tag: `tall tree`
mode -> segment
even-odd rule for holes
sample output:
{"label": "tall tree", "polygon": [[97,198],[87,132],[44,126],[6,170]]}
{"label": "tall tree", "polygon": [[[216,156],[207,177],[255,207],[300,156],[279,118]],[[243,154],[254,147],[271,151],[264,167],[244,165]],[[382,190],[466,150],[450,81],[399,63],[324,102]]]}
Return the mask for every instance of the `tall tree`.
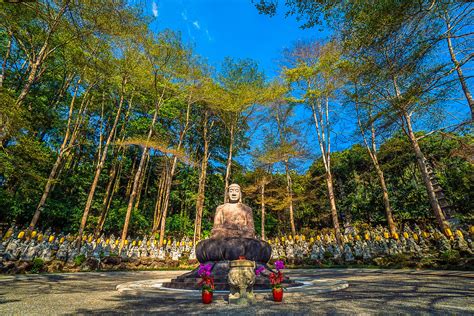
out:
{"label": "tall tree", "polygon": [[[419,137],[415,135],[413,120],[427,114],[434,118],[433,106],[441,100],[446,92],[442,79],[437,75],[444,66],[431,60],[431,64],[426,64],[423,59],[418,56],[423,55],[428,60],[433,47],[425,44],[424,37],[428,33],[429,25],[424,28],[414,28],[410,25],[399,30],[376,45],[362,46],[355,58],[361,60],[366,69],[371,69],[362,76],[365,83],[375,92],[378,103],[378,115],[382,115],[386,126],[395,123],[401,127],[410,141],[419,167],[433,213],[441,230],[447,233],[449,226],[447,222],[435,193],[432,181],[429,175],[427,161],[419,143]],[[370,73],[378,73],[376,81]],[[411,38],[416,37],[416,42]]]}
{"label": "tall tree", "polygon": [[44,189],[33,216],[29,225],[29,230],[32,231],[35,227],[44,208],[47,199],[60,171],[60,169],[67,155],[71,153],[71,150],[75,144],[82,125],[84,121],[84,114],[91,100],[89,93],[93,85],[89,85],[82,96],[82,101],[79,110],[77,111],[76,118],[73,118],[75,105],[78,91],[81,83],[81,79],[79,79],[75,88],[74,93],[69,106],[68,116],[66,128],[62,143],[58,151],[56,160],[50,172],[47,180]]}
{"label": "tall tree", "polygon": [[343,83],[342,71],[344,63],[341,57],[341,52],[338,46],[335,42],[328,42],[325,46],[317,42],[311,43],[302,43],[294,48],[290,56],[293,61],[293,66],[284,70],[284,73],[289,83],[293,85],[295,94],[299,101],[305,104],[311,109],[313,122],[316,132],[320,150],[326,173],[326,182],[328,199],[332,216],[333,225],[337,241],[342,242],[334,189],[333,177],[331,170],[331,129],[330,108],[334,107],[336,102],[337,92],[341,87]]}
{"label": "tall tree", "polygon": [[396,226],[393,215],[384,173],[379,162],[377,146],[377,135],[375,125],[376,118],[373,114],[374,110],[373,111],[374,106],[371,101],[372,96],[369,92],[366,96],[361,96],[357,88],[357,84],[356,82],[352,96],[356,112],[358,126],[364,143],[368,153],[376,171],[382,190],[382,197],[384,205],[387,222],[390,232],[394,236],[396,232]]}
{"label": "tall tree", "polygon": [[[288,89],[280,83],[275,81],[267,86],[263,95],[267,109],[264,115],[267,115],[267,123],[270,119],[270,128],[267,132],[264,149],[258,160],[265,165],[270,167],[276,164],[282,164],[285,170],[286,184],[286,196],[285,203],[288,209],[290,226],[292,235],[296,235],[293,184],[291,165],[291,161],[303,155],[302,147],[299,140],[300,136],[298,132],[298,122],[296,122],[294,117],[295,105],[287,101]],[[261,179],[261,184],[260,188],[264,191],[264,184],[267,179]]]}
{"label": "tall tree", "polygon": [[137,51],[124,49],[124,54],[125,58],[123,59],[119,75],[120,87],[119,98],[116,113],[102,152],[99,151],[98,156],[98,162],[95,171],[93,180],[91,185],[81,221],[77,238],[79,247],[82,240],[82,236],[86,225],[89,213],[102,170],[104,168],[108,153],[108,149],[116,135],[116,130],[121,116],[125,98],[127,84],[130,79],[130,73],[139,66],[140,61],[132,60],[138,56]]}
{"label": "tall tree", "polygon": [[226,164],[224,182],[225,182],[224,193],[224,202],[227,202],[227,192],[230,184],[232,165],[232,160],[235,148],[236,138],[241,135],[249,117],[252,112],[252,105],[259,102],[264,81],[264,74],[260,72],[256,63],[250,60],[239,60],[235,61],[230,58],[226,58],[222,66],[222,70],[218,78],[223,90],[221,95],[219,111],[222,119],[229,132],[229,146]]}

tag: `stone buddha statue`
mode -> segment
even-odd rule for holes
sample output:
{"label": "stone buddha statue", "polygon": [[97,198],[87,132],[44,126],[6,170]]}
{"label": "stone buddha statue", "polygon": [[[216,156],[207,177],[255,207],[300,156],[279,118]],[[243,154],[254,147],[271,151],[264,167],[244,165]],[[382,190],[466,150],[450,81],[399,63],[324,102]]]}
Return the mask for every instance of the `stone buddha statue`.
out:
{"label": "stone buddha statue", "polygon": [[255,238],[255,233],[253,217],[251,208],[241,202],[242,198],[240,186],[237,184],[231,184],[228,189],[227,193],[229,202],[217,207],[214,219],[214,225],[211,234],[211,238],[240,237]]}
{"label": "stone buddha statue", "polygon": [[271,246],[266,242],[256,238],[252,211],[250,207],[242,203],[242,198],[240,186],[236,184],[229,185],[227,193],[228,202],[217,207],[214,219],[214,223],[210,238],[200,241],[196,246],[196,256],[199,262],[203,263],[210,262],[226,262],[239,259],[241,257],[260,263],[266,263],[270,259],[271,253]]}
{"label": "stone buddha statue", "polygon": [[[199,241],[196,246],[191,253],[194,258],[194,249],[196,259],[201,263],[212,264],[212,272],[216,280],[227,280],[230,269],[230,262],[243,259],[254,262],[254,266],[257,267],[267,264],[271,257],[272,248],[268,242],[256,238],[253,217],[251,208],[241,202],[242,200],[240,186],[236,184],[233,184],[228,187],[227,195],[229,202],[217,207],[214,219],[214,223],[210,238]],[[165,287],[184,289],[188,288],[198,289],[200,288],[196,280],[199,276],[199,268],[174,279],[170,282],[164,283]],[[268,277],[261,274],[254,283],[256,287],[262,289],[269,289],[271,286]],[[230,284],[220,281],[215,284],[217,290],[228,290]],[[285,279],[286,284],[292,283],[287,279]]]}

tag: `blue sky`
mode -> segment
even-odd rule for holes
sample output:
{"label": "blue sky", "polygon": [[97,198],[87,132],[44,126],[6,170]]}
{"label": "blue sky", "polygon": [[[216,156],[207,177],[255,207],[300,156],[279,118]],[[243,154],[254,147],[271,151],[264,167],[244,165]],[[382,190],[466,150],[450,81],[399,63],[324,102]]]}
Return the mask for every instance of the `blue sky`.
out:
{"label": "blue sky", "polygon": [[259,14],[250,0],[155,0],[147,3],[150,13],[156,17],[152,25],[152,30],[160,30],[168,28],[181,32],[184,41],[193,44],[197,53],[208,60],[211,65],[216,66],[227,56],[238,58],[250,58],[255,60],[265,72],[268,78],[277,75],[278,63],[282,50],[298,40],[312,38],[323,38],[329,35],[316,29],[306,30],[300,30],[294,17],[286,18],[280,14],[274,17]]}

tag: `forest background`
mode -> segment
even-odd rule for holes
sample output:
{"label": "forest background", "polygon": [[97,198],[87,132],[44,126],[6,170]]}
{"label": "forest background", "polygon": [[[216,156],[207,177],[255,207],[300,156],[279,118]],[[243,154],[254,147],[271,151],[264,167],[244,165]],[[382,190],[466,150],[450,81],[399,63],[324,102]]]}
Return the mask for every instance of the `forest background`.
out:
{"label": "forest background", "polygon": [[[217,67],[212,67],[174,30],[150,30],[151,19],[136,2],[41,1],[16,4],[0,3],[0,222],[77,234],[106,232],[122,235],[191,236],[198,239],[209,234],[215,208],[225,200],[225,190],[232,181],[241,184],[245,202],[253,208],[258,234],[270,236],[313,232],[318,229],[333,227],[337,236],[346,224],[370,227],[381,223],[394,232],[406,223],[432,224],[445,231],[454,223],[472,223],[474,204],[474,147],[472,132],[474,104],[471,92],[473,48],[472,3],[394,1],[345,3],[322,1],[309,7],[310,1],[254,1],[255,10],[273,16],[279,9],[297,17],[303,28],[324,26],[333,29],[328,39],[300,41],[282,52],[279,75],[268,79],[254,60],[228,57]],[[348,149],[333,151],[341,137],[351,140]]]}

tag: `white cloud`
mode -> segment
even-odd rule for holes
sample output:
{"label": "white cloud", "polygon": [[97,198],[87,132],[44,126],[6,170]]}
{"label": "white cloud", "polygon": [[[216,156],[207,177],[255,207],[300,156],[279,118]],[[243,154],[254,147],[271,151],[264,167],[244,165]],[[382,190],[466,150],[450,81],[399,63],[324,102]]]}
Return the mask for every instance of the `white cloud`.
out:
{"label": "white cloud", "polygon": [[156,2],[154,0],[152,3],[152,12],[154,17],[158,17],[158,6]]}
{"label": "white cloud", "polygon": [[200,30],[201,27],[200,26],[198,21],[195,21],[192,23],[195,28],[199,30]]}
{"label": "white cloud", "polygon": [[213,39],[210,34],[208,30],[209,29],[205,29],[205,32],[209,41],[212,41]]}

